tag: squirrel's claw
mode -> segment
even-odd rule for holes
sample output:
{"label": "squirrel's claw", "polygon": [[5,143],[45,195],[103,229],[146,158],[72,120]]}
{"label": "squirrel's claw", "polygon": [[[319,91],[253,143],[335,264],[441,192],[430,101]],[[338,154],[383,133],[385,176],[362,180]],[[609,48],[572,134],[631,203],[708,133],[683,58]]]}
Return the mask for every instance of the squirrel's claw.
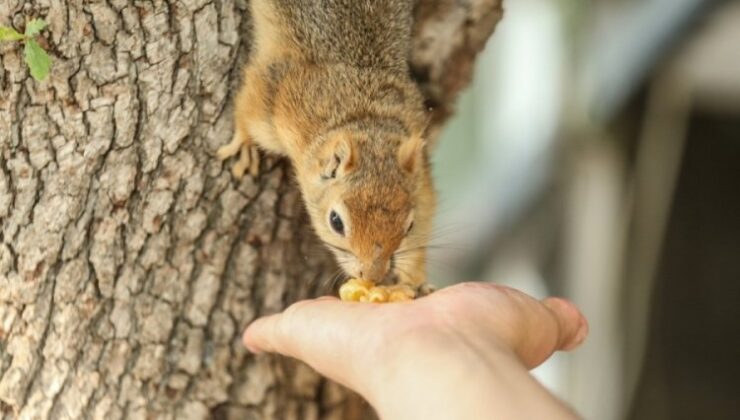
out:
{"label": "squirrel's claw", "polygon": [[218,158],[222,161],[238,153],[242,146],[243,142],[238,133],[235,133],[230,143],[226,145],[219,148],[216,153]]}
{"label": "squirrel's claw", "polygon": [[258,176],[259,171],[259,167],[260,159],[259,153],[257,147],[253,146],[249,146],[250,158],[251,163],[249,167],[250,174],[254,177]]}
{"label": "squirrel's claw", "polygon": [[253,176],[257,176],[259,172],[259,154],[255,146],[241,138],[237,132],[230,143],[217,149],[217,156],[222,161],[239,153],[239,159],[233,164],[231,172],[236,179],[240,178],[248,171]]}
{"label": "squirrel's claw", "polygon": [[244,143],[241,147],[240,155],[238,161],[232,166],[232,173],[235,178],[241,178],[247,170],[253,176],[257,176],[259,169],[259,155],[256,147]]}

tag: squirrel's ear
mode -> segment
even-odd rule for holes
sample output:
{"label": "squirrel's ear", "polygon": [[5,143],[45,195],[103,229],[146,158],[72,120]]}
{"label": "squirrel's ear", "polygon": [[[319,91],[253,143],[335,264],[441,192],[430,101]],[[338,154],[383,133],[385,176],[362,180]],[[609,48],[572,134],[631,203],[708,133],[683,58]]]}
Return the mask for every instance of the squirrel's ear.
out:
{"label": "squirrel's ear", "polygon": [[350,172],[355,168],[357,159],[354,142],[350,138],[342,136],[338,136],[330,140],[328,151],[330,152],[327,157],[322,174],[322,178],[329,179],[344,175]]}
{"label": "squirrel's ear", "polygon": [[422,163],[423,155],[424,151],[423,150],[426,143],[421,135],[414,135],[402,143],[397,154],[399,164],[403,170],[411,173],[417,170]]}

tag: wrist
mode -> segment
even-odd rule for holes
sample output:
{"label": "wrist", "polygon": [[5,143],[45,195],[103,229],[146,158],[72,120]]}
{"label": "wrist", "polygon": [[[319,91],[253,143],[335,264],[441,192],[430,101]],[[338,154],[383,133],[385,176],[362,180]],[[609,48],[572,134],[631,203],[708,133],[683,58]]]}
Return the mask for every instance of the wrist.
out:
{"label": "wrist", "polygon": [[379,368],[369,389],[364,395],[383,420],[389,420],[418,418],[428,420],[459,418],[469,420],[497,418],[537,418],[572,419],[576,417],[570,409],[553,396],[532,377],[525,366],[510,349],[495,339],[473,342],[460,334],[422,334],[416,337],[398,341],[393,352]]}
{"label": "wrist", "polygon": [[491,407],[487,407],[490,392],[494,392],[497,385],[489,380],[496,374],[500,364],[520,364],[512,353],[496,343],[488,343],[484,346],[471,343],[457,334],[441,334],[435,331],[409,335],[397,341],[390,351],[382,357],[383,362],[378,368],[364,395],[377,411],[381,418],[389,420],[397,419],[420,418],[427,420],[457,418],[475,419],[484,417]]}

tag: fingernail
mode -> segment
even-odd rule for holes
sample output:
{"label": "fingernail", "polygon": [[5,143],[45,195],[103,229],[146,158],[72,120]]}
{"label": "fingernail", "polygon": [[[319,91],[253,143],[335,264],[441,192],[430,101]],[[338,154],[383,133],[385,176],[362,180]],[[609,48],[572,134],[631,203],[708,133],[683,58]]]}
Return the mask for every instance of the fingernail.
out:
{"label": "fingernail", "polygon": [[582,315],[581,318],[578,331],[573,341],[573,346],[580,345],[584,341],[587,336],[589,332],[589,326],[587,320]]}

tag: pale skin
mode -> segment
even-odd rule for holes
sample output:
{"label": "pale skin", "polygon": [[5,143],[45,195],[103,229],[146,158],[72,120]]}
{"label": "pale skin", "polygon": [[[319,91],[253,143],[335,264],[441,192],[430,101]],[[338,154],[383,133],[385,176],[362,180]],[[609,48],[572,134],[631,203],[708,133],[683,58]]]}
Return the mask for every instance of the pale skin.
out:
{"label": "pale skin", "polygon": [[258,319],[244,332],[244,343],[253,352],[274,352],[302,360],[324,375],[360,393],[385,420],[420,419],[430,420],[455,419],[576,419],[577,415],[536,381],[528,372],[559,350],[572,350],[582,342],[588,333],[586,320],[574,305],[562,299],[550,298],[540,301],[513,289],[484,283],[463,283],[414,301],[384,304],[342,302],[330,297],[298,302],[282,313]]}

